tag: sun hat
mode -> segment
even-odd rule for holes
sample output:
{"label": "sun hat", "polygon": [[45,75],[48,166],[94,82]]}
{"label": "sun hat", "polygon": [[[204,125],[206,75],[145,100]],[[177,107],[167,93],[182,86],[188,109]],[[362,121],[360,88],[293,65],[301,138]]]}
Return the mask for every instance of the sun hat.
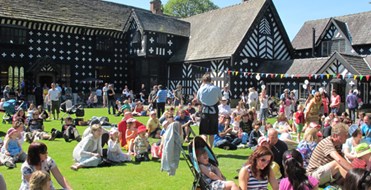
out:
{"label": "sun hat", "polygon": [[152,111],[151,110],[150,115],[156,114],[156,111]]}
{"label": "sun hat", "polygon": [[112,135],[117,132],[119,132],[117,128],[116,127],[112,127],[110,130],[109,134]]}
{"label": "sun hat", "polygon": [[146,132],[147,129],[146,128],[144,125],[142,125],[138,127],[138,131],[137,132],[138,134],[144,132]]}
{"label": "sun hat", "polygon": [[227,98],[223,96],[221,99],[223,101],[227,101]]}
{"label": "sun hat", "polygon": [[358,158],[371,153],[371,147],[366,143],[361,143],[355,147],[356,155],[357,159]]}
{"label": "sun hat", "polygon": [[17,132],[17,130],[13,128],[10,128],[9,130],[8,128],[7,135],[10,136],[16,132]]}
{"label": "sun hat", "polygon": [[261,143],[268,142],[267,138],[264,136],[262,136],[258,138],[258,146],[261,146],[263,144]]}
{"label": "sun hat", "polygon": [[358,129],[358,125],[354,124],[350,126],[349,129],[349,135],[352,136],[354,132]]}
{"label": "sun hat", "polygon": [[128,118],[130,119],[127,119],[126,123],[132,123],[136,122],[136,119],[132,118]]}

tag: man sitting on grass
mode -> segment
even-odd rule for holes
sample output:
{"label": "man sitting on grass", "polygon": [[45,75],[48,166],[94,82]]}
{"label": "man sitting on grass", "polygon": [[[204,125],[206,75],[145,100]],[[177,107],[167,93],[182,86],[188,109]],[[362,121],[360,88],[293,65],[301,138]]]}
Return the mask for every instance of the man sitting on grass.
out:
{"label": "man sitting on grass", "polygon": [[309,161],[309,164],[307,168],[307,174],[316,178],[320,182],[319,185],[323,185],[327,183],[335,181],[339,176],[339,172],[344,179],[348,171],[352,168],[350,164],[345,160],[341,151],[342,147],[342,144],[344,144],[348,136],[348,126],[343,123],[338,123],[332,126],[331,136],[328,137],[319,142],[312,154],[312,156]]}

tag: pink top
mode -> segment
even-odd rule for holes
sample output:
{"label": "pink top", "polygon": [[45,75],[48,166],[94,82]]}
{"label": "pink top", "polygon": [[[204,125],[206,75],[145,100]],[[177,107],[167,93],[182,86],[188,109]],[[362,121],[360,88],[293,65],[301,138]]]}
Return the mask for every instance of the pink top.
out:
{"label": "pink top", "polygon": [[[280,182],[279,189],[282,190],[293,190],[293,188],[288,178],[287,177],[283,179]],[[313,186],[311,187],[315,187],[319,185],[319,181],[315,178],[311,176],[308,176],[309,183]],[[305,189],[307,190],[311,190],[310,188],[306,187]]]}
{"label": "pink top", "polygon": [[340,96],[339,95],[333,96],[332,94],[331,99],[331,103],[330,107],[333,108],[340,108]]}

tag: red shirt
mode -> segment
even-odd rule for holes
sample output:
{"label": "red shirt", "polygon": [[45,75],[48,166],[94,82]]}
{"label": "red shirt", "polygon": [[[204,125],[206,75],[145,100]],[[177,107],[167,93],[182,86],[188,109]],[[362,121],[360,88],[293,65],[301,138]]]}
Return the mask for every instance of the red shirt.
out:
{"label": "red shirt", "polygon": [[351,164],[353,168],[359,168],[366,169],[367,165],[367,163],[365,161],[358,158],[355,158],[352,162]]}
{"label": "red shirt", "polygon": [[[119,122],[117,126],[118,128],[118,130],[121,134],[120,138],[121,140],[121,145],[123,148],[126,144],[126,135],[127,125],[126,120],[123,120]],[[136,128],[142,125],[144,125],[140,122],[138,121],[134,122],[136,123]]]}

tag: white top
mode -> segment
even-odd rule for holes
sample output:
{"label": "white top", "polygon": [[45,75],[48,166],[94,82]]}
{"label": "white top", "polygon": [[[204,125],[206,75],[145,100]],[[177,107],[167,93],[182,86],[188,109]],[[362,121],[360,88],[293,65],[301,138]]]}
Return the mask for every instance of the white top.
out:
{"label": "white top", "polygon": [[268,98],[266,97],[264,98],[260,101],[260,107],[261,109],[265,109],[268,108]]}
{"label": "white top", "polygon": [[50,100],[53,101],[59,101],[59,99],[60,91],[55,88],[53,91],[53,89],[49,89],[48,93],[49,95]]}

